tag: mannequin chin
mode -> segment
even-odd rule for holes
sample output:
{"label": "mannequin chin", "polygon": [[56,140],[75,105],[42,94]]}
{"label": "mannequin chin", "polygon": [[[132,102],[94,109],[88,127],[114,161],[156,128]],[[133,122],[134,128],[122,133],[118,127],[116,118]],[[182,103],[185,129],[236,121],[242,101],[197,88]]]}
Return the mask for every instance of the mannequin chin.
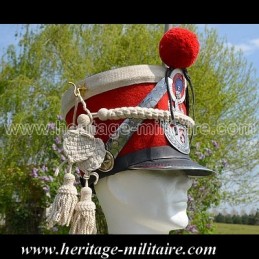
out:
{"label": "mannequin chin", "polygon": [[182,229],[186,227],[188,223],[188,218],[186,213],[187,203],[187,191],[191,186],[192,180],[182,173],[178,172],[145,170],[127,170],[114,175],[102,178],[95,187],[97,196],[106,218],[109,234],[168,234],[170,230]]}

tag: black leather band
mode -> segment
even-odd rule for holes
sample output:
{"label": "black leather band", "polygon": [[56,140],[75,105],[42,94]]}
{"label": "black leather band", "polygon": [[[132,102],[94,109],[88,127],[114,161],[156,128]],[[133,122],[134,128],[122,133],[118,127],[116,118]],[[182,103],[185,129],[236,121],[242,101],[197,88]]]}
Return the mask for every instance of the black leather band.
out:
{"label": "black leather band", "polygon": [[[124,156],[116,158],[114,166],[112,170],[108,172],[102,172],[97,170],[100,178],[112,175],[116,173],[124,171],[130,169],[138,168],[138,165],[145,164],[151,169],[153,164],[154,169],[158,165],[161,167],[157,170],[162,170],[168,168],[171,170],[175,170],[182,171],[188,175],[193,176],[203,176],[210,175],[213,171],[202,166],[194,162],[190,159],[188,155],[179,152],[172,147],[168,146],[162,146],[160,147],[156,147],[145,149],[139,151],[133,152]],[[96,178],[91,176],[89,180],[89,185],[92,185]],[[81,182],[82,186],[84,186],[84,180],[82,177]]]}
{"label": "black leather band", "polygon": [[160,146],[162,147],[157,147],[149,148],[130,153],[124,156],[116,158],[114,166],[112,170],[108,172],[97,172],[100,176],[100,178],[117,173],[118,172],[123,171],[128,169],[132,166],[143,162],[156,160],[161,159],[189,159],[189,156],[181,153],[177,151],[173,148],[169,146]]}
{"label": "black leather band", "polygon": [[[104,172],[97,170],[98,173],[100,178],[101,178],[112,175],[118,172],[124,171],[128,169],[132,166],[143,162],[149,161],[153,161],[159,159],[189,159],[189,156],[181,153],[177,151],[173,148],[169,146],[162,146],[160,147],[156,147],[144,149],[134,152],[131,153],[121,157],[117,157],[115,160],[114,166],[112,170],[108,172]],[[91,176],[89,180],[89,185],[91,184],[95,181],[95,177]],[[82,179],[80,179],[82,186],[84,186],[85,181],[82,177]]]}

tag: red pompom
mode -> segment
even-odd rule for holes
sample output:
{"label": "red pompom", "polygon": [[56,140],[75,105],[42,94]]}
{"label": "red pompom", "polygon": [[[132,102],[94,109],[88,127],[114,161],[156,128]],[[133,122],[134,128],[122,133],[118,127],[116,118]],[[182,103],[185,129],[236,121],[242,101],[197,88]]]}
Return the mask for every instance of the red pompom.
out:
{"label": "red pompom", "polygon": [[172,28],[164,34],[160,42],[159,46],[159,50],[160,56],[163,62],[168,66],[172,68],[186,68],[191,66],[195,61],[198,55],[199,51],[199,42],[197,36],[192,32],[186,29],[182,28]]}

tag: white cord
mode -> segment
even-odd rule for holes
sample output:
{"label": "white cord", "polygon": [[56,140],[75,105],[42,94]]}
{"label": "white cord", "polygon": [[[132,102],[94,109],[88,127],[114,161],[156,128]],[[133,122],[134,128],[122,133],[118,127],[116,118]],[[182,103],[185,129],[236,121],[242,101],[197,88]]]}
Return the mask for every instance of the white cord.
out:
{"label": "white cord", "polygon": [[[83,108],[90,118],[90,122],[92,122],[93,118],[98,118],[103,121],[108,120],[116,120],[129,118],[144,119],[151,119],[169,121],[171,120],[171,115],[170,111],[151,108],[141,107],[138,106],[134,107],[124,107],[112,109],[101,108],[97,113],[92,113],[87,109],[86,104],[82,97],[80,93],[80,89],[76,87],[75,83],[69,82],[69,83],[74,85],[75,89],[74,92],[75,96],[79,98],[83,106]],[[178,111],[174,111],[175,118],[179,123],[188,127],[193,127],[195,124],[194,120],[190,117]]]}
{"label": "white cord", "polygon": [[[124,107],[112,109],[101,108],[97,113],[92,113],[93,118],[98,118],[103,121],[108,120],[116,120],[129,118],[144,119],[152,119],[159,120],[170,121],[171,117],[171,115],[170,111],[158,109],[150,108],[140,107],[136,106],[138,107]],[[180,124],[185,125],[189,127],[194,127],[195,123],[192,118],[180,112],[176,111],[173,113],[175,114],[175,118]]]}

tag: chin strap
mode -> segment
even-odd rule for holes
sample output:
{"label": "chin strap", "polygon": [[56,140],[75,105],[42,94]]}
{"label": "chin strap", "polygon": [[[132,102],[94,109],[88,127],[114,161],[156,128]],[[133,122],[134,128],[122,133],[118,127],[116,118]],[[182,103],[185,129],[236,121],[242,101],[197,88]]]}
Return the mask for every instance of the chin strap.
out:
{"label": "chin strap", "polygon": [[[167,93],[169,98],[169,104],[171,116],[171,122],[174,124],[172,125],[176,125],[175,115],[174,114],[173,99],[171,89],[169,84],[168,79],[173,70],[173,68],[167,68],[166,71],[165,76],[165,80],[167,89]],[[175,134],[178,135],[178,131],[176,126],[175,128],[174,126]]]}
{"label": "chin strap", "polygon": [[[189,83],[192,94],[192,110],[193,114],[192,117],[195,122],[195,96],[193,87],[190,76],[189,75],[187,69],[183,69],[183,73],[188,83]],[[187,103],[188,115],[189,113],[189,106],[190,106],[189,102],[189,98],[188,89],[187,92]],[[194,129],[193,131],[193,128],[191,133],[190,140],[190,145],[193,138]]]}

